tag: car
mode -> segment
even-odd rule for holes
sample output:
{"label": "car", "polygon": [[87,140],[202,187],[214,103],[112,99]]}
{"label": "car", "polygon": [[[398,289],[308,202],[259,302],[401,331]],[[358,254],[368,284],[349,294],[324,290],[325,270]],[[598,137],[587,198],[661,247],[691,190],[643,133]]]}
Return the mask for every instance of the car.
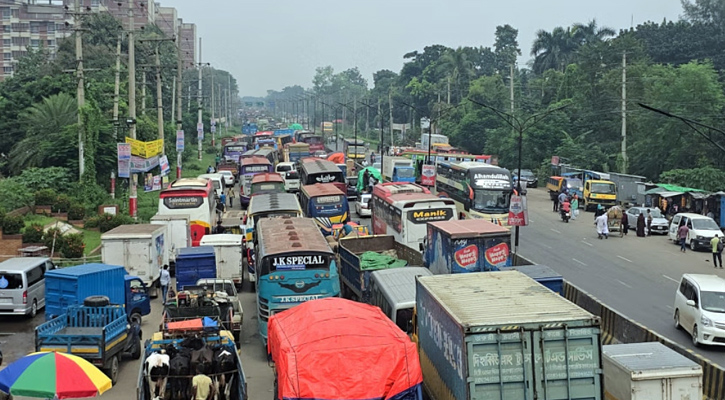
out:
{"label": "car", "polygon": [[372,198],[371,194],[363,193],[358,199],[355,204],[355,209],[358,216],[363,217],[368,216],[366,217],[371,217],[370,202],[371,198]]}
{"label": "car", "polygon": [[222,170],[217,173],[221,175],[222,175],[225,186],[229,187],[234,186],[235,180],[235,178],[232,172],[227,170]]}
{"label": "car", "polygon": [[299,191],[300,187],[300,178],[299,173],[295,170],[289,170],[289,171],[281,173],[284,182],[286,192],[295,192]]}
{"label": "car", "polygon": [[678,213],[673,217],[669,226],[668,236],[674,243],[679,243],[678,234],[678,230],[681,225],[686,224],[689,229],[688,235],[685,239],[685,244],[689,246],[692,251],[696,250],[700,248],[710,248],[710,240],[717,234],[722,237],[722,232],[718,224],[711,218],[699,214],[691,213]]}
{"label": "car", "polygon": [[323,159],[327,157],[327,153],[323,150],[318,150],[313,153],[313,155],[314,157],[323,158]]}
{"label": "car", "polygon": [[[521,169],[521,175],[522,183],[524,183],[526,188],[538,188],[538,179],[532,171],[528,169]],[[514,169],[511,174],[514,182],[518,181],[518,170]]]}
{"label": "car", "polygon": [[725,279],[715,275],[695,274],[683,274],[678,288],[675,295],[674,308],[674,324],[677,329],[683,329],[691,335],[693,344],[698,347],[700,344],[725,346]]}
{"label": "car", "polygon": [[[233,314],[231,324],[232,322],[232,331],[237,342],[241,339],[241,332],[243,320],[243,309],[238,294],[237,290],[233,281],[229,279],[211,278],[206,278],[200,279],[196,282],[196,286],[204,287],[208,292],[219,293],[224,293],[226,300],[232,304]],[[216,295],[214,297],[218,298]]]}
{"label": "car", "polygon": [[347,196],[348,200],[355,200],[359,197],[357,189],[358,177],[354,176],[350,176],[352,177],[346,177],[347,191]]}
{"label": "car", "polygon": [[637,218],[643,213],[646,221],[647,215],[647,210],[649,210],[652,216],[651,230],[652,230],[651,234],[662,234],[664,235],[668,233],[669,226],[669,222],[660,211],[659,209],[649,207],[631,207],[625,211],[627,215],[629,228],[635,230],[637,225]]}

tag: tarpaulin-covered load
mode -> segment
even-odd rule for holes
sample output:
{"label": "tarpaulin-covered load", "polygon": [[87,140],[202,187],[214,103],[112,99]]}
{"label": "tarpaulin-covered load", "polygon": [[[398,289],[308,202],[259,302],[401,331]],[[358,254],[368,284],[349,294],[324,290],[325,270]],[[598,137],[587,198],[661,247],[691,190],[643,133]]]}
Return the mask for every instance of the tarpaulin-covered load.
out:
{"label": "tarpaulin-covered load", "polygon": [[271,317],[268,326],[268,351],[271,355],[277,372],[277,399],[353,400],[372,399],[399,400],[422,400],[422,375],[416,346],[405,333],[401,330],[376,307],[339,298],[326,298],[306,302]]}

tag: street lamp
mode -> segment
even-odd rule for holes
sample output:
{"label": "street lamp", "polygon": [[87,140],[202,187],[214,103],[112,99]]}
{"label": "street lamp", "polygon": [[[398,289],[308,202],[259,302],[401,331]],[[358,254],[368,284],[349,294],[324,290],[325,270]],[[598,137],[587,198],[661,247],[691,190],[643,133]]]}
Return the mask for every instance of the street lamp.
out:
{"label": "street lamp", "polygon": [[[380,135],[379,148],[378,148],[380,156],[381,174],[382,174],[383,165],[385,152],[384,142],[383,121],[383,116],[380,110],[380,104],[378,101],[378,116],[380,120]],[[361,104],[369,108],[374,110],[375,108],[367,103],[361,102]]]}
{"label": "street lamp", "polygon": [[[437,118],[429,118],[430,124],[429,128],[428,141],[428,154],[426,164],[432,164],[431,159],[432,132],[434,124],[438,122],[445,115],[458,107],[464,103],[460,103],[456,105],[446,109],[444,114],[441,114],[439,109],[439,114]],[[418,108],[402,101],[398,100],[398,102],[411,108],[421,115],[424,115]]]}
{"label": "street lamp", "polygon": [[353,112],[353,117],[354,121],[353,126],[354,124],[354,139],[356,148],[355,153],[357,156],[357,148],[358,144],[357,139],[357,110],[356,106],[357,102],[355,100],[355,108],[350,108],[349,104],[337,103],[341,106],[344,107]]}

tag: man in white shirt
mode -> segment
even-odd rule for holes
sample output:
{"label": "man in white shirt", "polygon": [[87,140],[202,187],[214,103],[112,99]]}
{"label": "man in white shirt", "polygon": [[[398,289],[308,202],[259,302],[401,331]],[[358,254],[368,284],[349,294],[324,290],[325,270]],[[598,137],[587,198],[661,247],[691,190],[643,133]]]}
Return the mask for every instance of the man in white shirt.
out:
{"label": "man in white shirt", "polygon": [[168,270],[168,265],[164,265],[161,271],[160,276],[160,283],[162,291],[162,300],[164,306],[167,302],[167,297],[168,289],[170,282],[170,274]]}

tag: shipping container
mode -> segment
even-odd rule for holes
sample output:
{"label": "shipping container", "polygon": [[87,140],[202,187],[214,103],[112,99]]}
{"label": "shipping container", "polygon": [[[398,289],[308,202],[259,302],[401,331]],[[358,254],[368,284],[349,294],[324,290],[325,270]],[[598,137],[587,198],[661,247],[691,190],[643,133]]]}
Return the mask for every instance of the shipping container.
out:
{"label": "shipping container", "polygon": [[212,235],[205,235],[200,242],[200,246],[210,246],[214,248],[216,263],[216,272],[217,278],[232,280],[237,287],[241,288],[243,281],[243,271],[242,264],[243,260],[242,247],[244,235],[234,234],[214,234]]}
{"label": "shipping container", "polygon": [[466,400],[579,399],[602,400],[600,319],[517,271],[496,271],[462,275],[443,275],[418,278],[416,292],[416,327],[425,388],[433,400]]}
{"label": "shipping container", "polygon": [[151,218],[150,223],[157,225],[166,225],[167,229],[166,236],[168,257],[171,266],[175,263],[176,255],[181,248],[192,247],[190,229],[190,216],[177,214],[169,215],[162,215],[156,214]]}
{"label": "shipping container", "polygon": [[702,385],[703,371],[700,365],[662,344],[657,342],[621,344],[602,346],[605,395],[607,399],[618,400],[698,400],[703,398],[703,389]]}
{"label": "shipping container", "polygon": [[214,248],[211,246],[200,246],[196,247],[191,247],[183,249],[177,254],[176,269],[176,283],[177,291],[181,290],[184,286],[194,286],[199,279],[208,279],[217,278],[216,261]]}
{"label": "shipping container", "polygon": [[515,270],[521,272],[553,291],[562,295],[564,295],[563,288],[563,276],[549,267],[544,265],[534,264],[536,265],[526,265],[506,267],[501,268],[502,271],[507,270]]}
{"label": "shipping container", "polygon": [[512,258],[510,253],[511,243],[511,236],[508,228],[480,219],[467,219],[463,220],[453,220],[427,223],[427,240],[424,250],[424,266],[430,269],[433,274],[451,274],[473,272],[496,271],[503,267],[512,266]]}

